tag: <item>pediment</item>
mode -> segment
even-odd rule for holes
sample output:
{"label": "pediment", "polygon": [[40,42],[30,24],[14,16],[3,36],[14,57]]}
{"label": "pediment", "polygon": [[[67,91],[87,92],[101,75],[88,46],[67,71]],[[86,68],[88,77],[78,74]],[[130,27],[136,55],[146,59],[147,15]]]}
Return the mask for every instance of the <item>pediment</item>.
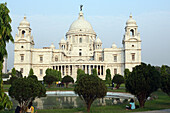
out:
{"label": "pediment", "polygon": [[79,59],[76,61],[85,61],[83,59]]}
{"label": "pediment", "polygon": [[131,38],[127,41],[137,41],[139,40],[135,38]]}
{"label": "pediment", "polygon": [[25,39],[20,39],[18,40],[16,41],[18,42],[29,42]]}

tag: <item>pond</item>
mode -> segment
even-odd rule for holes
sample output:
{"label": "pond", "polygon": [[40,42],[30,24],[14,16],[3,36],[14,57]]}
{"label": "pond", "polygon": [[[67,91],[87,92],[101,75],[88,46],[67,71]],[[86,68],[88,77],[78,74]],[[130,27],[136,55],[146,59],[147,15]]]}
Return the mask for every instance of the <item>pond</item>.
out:
{"label": "pond", "polygon": [[[33,103],[33,105],[35,108],[36,109],[49,109],[66,108],[73,108],[84,107],[85,105],[83,101],[72,91],[48,91],[46,97],[38,98],[35,99]],[[124,93],[118,93],[108,92],[106,97],[105,95],[105,97],[101,99],[97,99],[93,102],[92,106],[102,106],[106,105],[121,104],[128,101],[130,98],[134,98],[134,96],[130,94]],[[15,109],[18,104],[14,99],[12,99],[13,105],[13,109]]]}

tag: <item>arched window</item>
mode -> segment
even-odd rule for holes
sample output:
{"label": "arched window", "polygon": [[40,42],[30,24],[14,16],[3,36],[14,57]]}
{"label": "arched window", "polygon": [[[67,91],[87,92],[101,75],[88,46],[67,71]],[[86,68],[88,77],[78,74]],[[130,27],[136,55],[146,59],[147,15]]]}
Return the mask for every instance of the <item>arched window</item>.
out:
{"label": "arched window", "polygon": [[23,29],[22,34],[22,38],[26,37],[25,36],[25,31]]}
{"label": "arched window", "polygon": [[79,43],[82,43],[82,38],[80,38]]}
{"label": "arched window", "polygon": [[130,36],[134,36],[134,30],[132,28],[130,31]]}

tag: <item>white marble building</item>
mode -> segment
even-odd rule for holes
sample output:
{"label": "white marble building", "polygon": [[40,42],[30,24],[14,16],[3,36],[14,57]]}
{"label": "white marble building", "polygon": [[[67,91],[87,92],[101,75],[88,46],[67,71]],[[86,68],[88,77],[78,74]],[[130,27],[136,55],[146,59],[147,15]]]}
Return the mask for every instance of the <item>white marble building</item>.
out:
{"label": "white marble building", "polygon": [[61,71],[62,76],[69,75],[76,79],[77,73],[77,69],[80,68],[84,70],[86,74],[87,73],[91,74],[93,68],[97,68],[98,75],[100,78],[105,79],[106,69],[110,68],[112,77],[117,73],[124,75],[124,69],[127,68],[131,70],[135,66],[141,64],[141,43],[140,34],[138,31],[138,27],[135,21],[130,14],[130,18],[127,20],[125,28],[125,34],[122,41],[123,47],[119,48],[113,43],[111,48],[102,48],[102,42],[94,31],[90,23],[84,19],[83,13],[81,10],[79,13],[78,19],[72,23],[68,31],[65,36],[61,40],[59,43],[59,49],[55,49],[55,47],[53,44],[49,47],[45,47],[40,49],[34,48],[34,42],[33,37],[31,33],[30,23],[26,19],[24,16],[24,20],[20,22],[20,24],[18,28],[18,32],[15,37],[15,47],[14,54],[15,52],[14,61],[14,67],[18,70],[22,71],[24,76],[28,76],[30,68],[33,68],[34,72],[37,76],[39,80],[42,80],[45,75],[46,68],[50,68]]}

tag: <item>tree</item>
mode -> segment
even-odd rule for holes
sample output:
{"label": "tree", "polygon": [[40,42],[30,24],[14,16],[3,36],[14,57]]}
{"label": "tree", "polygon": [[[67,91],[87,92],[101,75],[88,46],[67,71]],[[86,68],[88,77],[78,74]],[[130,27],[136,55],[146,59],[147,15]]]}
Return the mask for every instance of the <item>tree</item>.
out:
{"label": "tree", "polygon": [[39,82],[37,81],[39,80],[33,79],[31,77],[29,78],[23,77],[25,78],[18,78],[14,81],[9,89],[9,91],[8,91],[10,96],[16,100],[17,100],[21,108],[21,112],[24,113],[25,113],[25,111],[30,101],[31,103],[37,96],[38,98],[46,96],[46,90],[44,86]]}
{"label": "tree", "polygon": [[22,72],[17,70],[16,71],[16,76],[22,78],[23,76],[22,77]]}
{"label": "tree", "polygon": [[15,76],[11,76],[9,80],[9,83],[12,84],[13,82],[14,81],[18,78]]}
{"label": "tree", "polygon": [[59,71],[48,68],[46,71],[46,75],[51,75],[55,77],[55,80],[53,81],[61,81],[62,77],[61,79],[61,72]]}
{"label": "tree", "polygon": [[14,76],[16,76],[16,71],[14,67],[12,70],[12,71],[11,75]]}
{"label": "tree", "polygon": [[129,69],[125,69],[124,72],[124,79],[126,82],[126,80],[130,73]]}
{"label": "tree", "polygon": [[83,70],[79,69],[77,71],[77,81],[76,82],[80,81],[78,80],[83,76],[85,76],[85,72]]}
{"label": "tree", "polygon": [[66,84],[66,88],[68,88],[68,84],[71,82],[74,83],[74,81],[72,77],[68,75],[66,76],[64,76],[62,80],[62,82]]}
{"label": "tree", "polygon": [[94,69],[92,69],[92,75],[97,76],[98,74],[97,75],[97,71],[94,67]]}
{"label": "tree", "polygon": [[[163,65],[162,64],[161,71],[161,90],[166,93],[170,96],[170,73],[169,73],[166,71],[170,69],[170,67]],[[168,67],[169,69],[167,69]]]}
{"label": "tree", "polygon": [[43,77],[43,81],[47,84],[48,84],[48,86],[49,88],[51,84],[56,80],[55,76],[51,75],[47,75]]}
{"label": "tree", "polygon": [[33,69],[31,68],[29,72],[29,75],[27,76],[31,76],[34,75]]}
{"label": "tree", "polygon": [[3,85],[2,75],[3,63],[4,60],[2,59],[7,56],[6,43],[10,41],[13,42],[14,42],[12,35],[11,36],[12,29],[10,24],[12,20],[11,19],[9,15],[9,11],[10,12],[6,5],[8,4],[1,3],[0,6],[0,110],[7,108],[10,109],[12,107],[12,103],[9,99],[9,98],[6,94],[5,92],[4,94]]}
{"label": "tree", "polygon": [[110,87],[111,81],[112,83],[111,78],[110,69],[107,69],[106,72],[106,78],[105,79],[107,85],[108,83]]}
{"label": "tree", "polygon": [[123,82],[124,84],[124,77],[122,75],[116,74],[115,75],[112,80],[116,85],[117,83],[116,87],[118,90],[120,86]]}
{"label": "tree", "polygon": [[[13,68],[12,71],[11,75],[12,75],[9,80],[9,83],[12,84],[12,82],[16,80],[18,77],[22,77],[22,73],[18,72],[20,71],[15,70],[15,68]],[[20,74],[21,74],[21,75],[20,76]]]}
{"label": "tree", "polygon": [[144,107],[144,105],[147,99],[150,95],[153,92],[157,90],[160,86],[160,76],[159,72],[154,68],[156,67],[154,67],[149,64],[148,65],[143,63],[142,64],[135,67],[134,67],[132,72],[130,72],[130,73],[126,80],[125,86],[127,91],[136,96],[139,102],[140,106],[140,107]]}
{"label": "tree", "polygon": [[90,109],[91,105],[95,99],[100,98],[102,98],[106,95],[107,91],[107,87],[105,85],[104,81],[102,81],[99,77],[95,76],[87,75],[86,76],[82,76],[78,82],[77,83],[77,84],[74,89],[75,93],[78,94],[81,99],[85,102],[87,108],[87,112],[90,112]]}

